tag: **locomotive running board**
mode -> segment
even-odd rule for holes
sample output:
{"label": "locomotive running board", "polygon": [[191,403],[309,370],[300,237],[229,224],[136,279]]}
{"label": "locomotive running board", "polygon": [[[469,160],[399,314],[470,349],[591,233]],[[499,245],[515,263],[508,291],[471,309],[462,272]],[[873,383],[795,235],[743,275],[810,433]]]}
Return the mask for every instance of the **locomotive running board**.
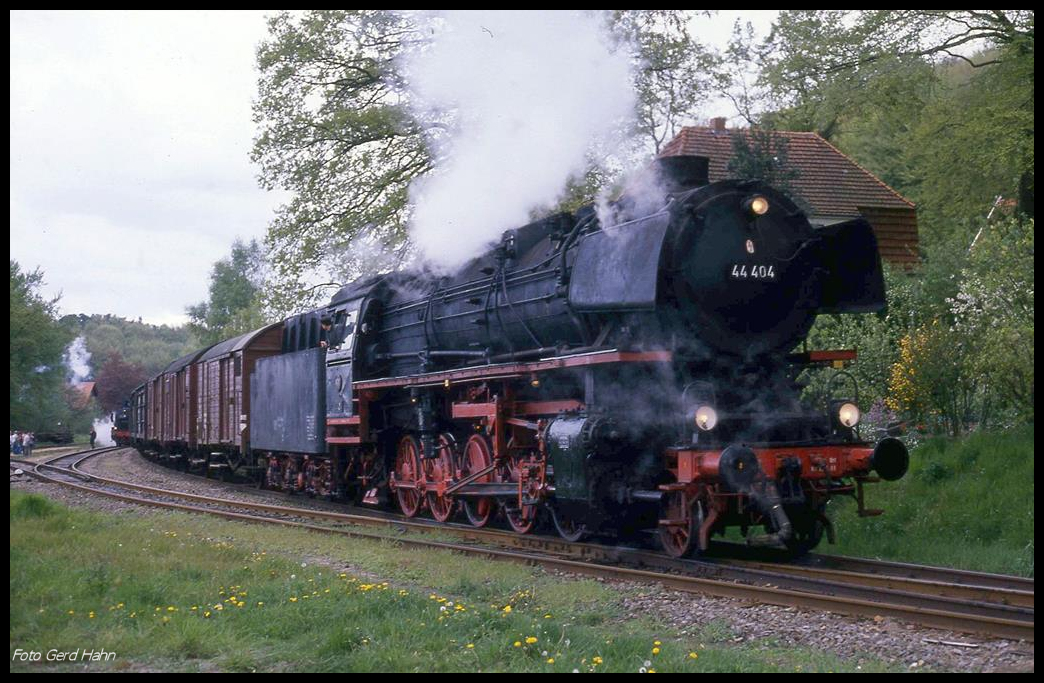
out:
{"label": "locomotive running board", "polygon": [[509,363],[463,368],[402,377],[360,381],[352,383],[356,390],[376,389],[411,386],[418,387],[443,385],[447,383],[454,383],[495,379],[509,379],[523,377],[533,373],[551,370],[573,368],[612,363],[667,363],[673,361],[673,354],[669,351],[630,352],[614,350],[549,358],[527,363]]}

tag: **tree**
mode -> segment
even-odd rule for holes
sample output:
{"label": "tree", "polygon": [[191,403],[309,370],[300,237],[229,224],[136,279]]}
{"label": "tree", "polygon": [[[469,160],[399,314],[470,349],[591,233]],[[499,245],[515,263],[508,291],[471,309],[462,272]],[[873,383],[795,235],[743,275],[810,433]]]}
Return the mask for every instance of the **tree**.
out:
{"label": "tree", "polygon": [[689,10],[614,10],[611,16],[612,33],[623,36],[625,43],[630,45],[636,65],[636,88],[639,98],[638,129],[655,153],[659,153],[663,144],[676,136],[683,121],[694,116],[709,96],[723,85],[725,79],[719,70],[722,62],[718,55],[697,41],[689,27],[697,16],[711,14]]}
{"label": "tree", "polygon": [[[747,131],[732,133],[732,156],[728,163],[729,176],[740,179],[762,181],[783,192],[801,205],[808,204],[794,192],[793,182],[800,176],[798,169],[789,162],[787,143],[787,138],[779,133],[759,128],[752,128]],[[806,211],[808,206],[802,206]]]}
{"label": "tree", "polygon": [[186,308],[191,320],[189,327],[204,345],[210,345],[260,327],[264,324],[259,298],[262,278],[263,259],[260,247],[254,239],[247,245],[237,239],[233,244],[230,256],[215,263],[211,274],[210,295],[209,300]]}
{"label": "tree", "polygon": [[98,394],[98,401],[103,411],[110,413],[119,409],[134,389],[143,383],[149,377],[143,367],[126,362],[119,353],[114,351],[107,355],[96,376],[96,387]]}
{"label": "tree", "polygon": [[991,393],[1003,408],[1009,409],[1016,420],[1033,423],[1034,406],[1034,220],[1006,219],[986,226],[970,251],[958,294],[949,300],[955,331],[975,341],[967,360],[974,370],[987,379]]}
{"label": "tree", "polygon": [[65,372],[62,362],[62,352],[72,337],[56,320],[58,298],[47,300],[40,295],[39,290],[43,283],[43,274],[39,269],[25,273],[16,261],[10,260],[10,424],[12,428],[38,430],[45,428],[49,417],[60,414],[65,406],[63,391]]}
{"label": "tree", "polygon": [[[897,74],[909,74],[911,65],[959,59],[976,68],[996,64],[1021,53],[1032,55],[1033,31],[1033,10],[792,10],[782,12],[774,23],[772,32],[760,52],[764,79],[782,107],[792,107],[804,112],[807,122],[827,138],[831,138],[843,113],[859,103],[870,102],[903,86],[903,79],[888,78]],[[982,44],[1003,49],[990,57],[978,59],[964,56],[956,49],[973,44]],[[887,82],[887,89],[881,90],[875,86]]]}
{"label": "tree", "polygon": [[[345,252],[344,246],[361,237],[384,249],[404,254],[408,214],[407,191],[411,181],[431,170],[430,156],[423,139],[423,126],[410,117],[396,62],[406,47],[421,40],[408,16],[381,10],[330,10],[309,12],[299,19],[284,11],[269,21],[269,39],[258,48],[258,65],[261,77],[253,114],[260,131],[254,143],[252,158],[261,167],[260,182],[267,188],[283,187],[294,195],[288,204],[281,207],[265,238],[275,281],[281,286],[268,303],[275,311],[288,312],[308,286],[306,273],[331,269],[330,254]],[[348,262],[334,267],[336,277],[351,277],[350,270],[362,264]]]}

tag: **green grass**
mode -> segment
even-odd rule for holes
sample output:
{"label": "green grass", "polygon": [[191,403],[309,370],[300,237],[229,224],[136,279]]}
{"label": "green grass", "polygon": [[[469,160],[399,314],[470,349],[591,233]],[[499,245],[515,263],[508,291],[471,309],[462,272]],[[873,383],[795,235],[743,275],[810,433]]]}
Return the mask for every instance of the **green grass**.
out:
{"label": "green grass", "polygon": [[898,482],[883,482],[865,487],[867,506],[886,510],[881,517],[857,518],[854,501],[846,500],[833,506],[832,518],[838,533],[838,546],[823,544],[817,549],[824,552],[948,566],[973,570],[1034,576],[1034,442],[1032,426],[1001,433],[979,433],[959,440],[933,439],[912,451],[910,471]]}
{"label": "green grass", "polygon": [[[92,664],[98,670],[257,671],[639,671],[647,660],[657,672],[852,671],[857,665],[822,652],[783,648],[771,642],[733,644],[729,628],[717,620],[686,636],[646,615],[629,615],[623,604],[629,590],[586,580],[567,580],[537,568],[470,558],[445,552],[407,550],[390,541],[358,540],[172,513],[106,514],[70,510],[40,496],[10,492],[10,649],[71,651],[88,647],[117,653],[115,661]],[[80,670],[82,665],[12,661],[11,671]],[[861,661],[862,670],[885,670],[868,656]]]}

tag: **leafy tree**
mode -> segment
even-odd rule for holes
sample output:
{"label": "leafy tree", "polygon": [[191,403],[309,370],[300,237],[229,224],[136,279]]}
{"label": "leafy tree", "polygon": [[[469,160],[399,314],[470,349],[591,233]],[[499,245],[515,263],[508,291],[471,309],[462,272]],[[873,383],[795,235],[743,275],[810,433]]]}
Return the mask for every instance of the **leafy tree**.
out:
{"label": "leafy tree", "polygon": [[696,17],[711,14],[689,10],[614,10],[611,16],[612,33],[623,37],[623,42],[630,46],[636,63],[636,88],[639,100],[638,127],[641,134],[655,152],[659,152],[664,143],[675,137],[685,119],[693,117],[712,94],[724,84],[725,80],[719,69],[722,62],[720,56],[697,41],[689,27]]}
{"label": "leafy tree", "polygon": [[[431,160],[422,136],[424,128],[410,117],[395,61],[407,47],[422,40],[406,15],[382,10],[329,10],[308,12],[300,19],[285,11],[269,20],[269,39],[258,48],[259,90],[253,113],[260,132],[255,140],[252,158],[261,167],[260,182],[267,188],[281,187],[293,193],[291,201],[280,209],[266,237],[275,282],[282,286],[267,301],[272,309],[288,313],[307,287],[307,273],[329,268],[331,253],[344,254],[346,245],[360,236],[388,250],[404,253],[407,217],[407,192],[410,182],[430,170]],[[340,264],[334,277],[349,277],[362,263]]]}
{"label": "leafy tree", "polygon": [[1034,222],[1009,219],[986,226],[970,251],[957,296],[948,300],[955,322],[953,331],[975,341],[966,358],[972,369],[987,380],[991,392],[1002,408],[1009,409],[1017,420],[1032,422],[1034,406]]}
{"label": "leafy tree", "polygon": [[[1033,10],[791,10],[780,13],[760,54],[763,61],[763,76],[780,105],[804,113],[805,121],[829,139],[844,113],[854,105],[896,92],[913,72],[908,67],[929,61],[937,63],[948,58],[963,60],[977,68],[1002,62],[1015,53],[1027,51],[1032,54]],[[954,50],[971,43],[1014,49],[982,59],[964,57]],[[884,91],[876,87],[880,82],[888,86]]]}
{"label": "leafy tree", "polygon": [[43,273],[38,269],[31,272],[24,272],[16,261],[10,260],[10,425],[14,429],[42,430],[51,418],[60,419],[65,405],[63,391],[65,371],[62,362],[62,352],[72,337],[56,320],[57,298],[49,301],[40,296],[39,289],[43,283]]}
{"label": "leafy tree", "polygon": [[208,301],[188,307],[187,312],[191,320],[189,326],[203,345],[210,345],[260,327],[264,324],[259,298],[261,289],[263,258],[260,247],[254,239],[247,245],[237,239],[233,244],[230,256],[215,263],[211,276]]}
{"label": "leafy tree", "polygon": [[108,354],[96,376],[96,387],[98,394],[98,401],[102,410],[108,413],[116,411],[130,395],[132,391],[147,379],[148,375],[143,367],[125,362],[119,352],[113,351]]}
{"label": "leafy tree", "polygon": [[729,177],[750,180],[760,180],[782,191],[800,204],[806,204],[795,191],[793,184],[800,174],[797,168],[789,162],[787,143],[786,137],[772,131],[758,128],[753,128],[742,132],[735,132],[732,136],[732,156],[728,163]]}

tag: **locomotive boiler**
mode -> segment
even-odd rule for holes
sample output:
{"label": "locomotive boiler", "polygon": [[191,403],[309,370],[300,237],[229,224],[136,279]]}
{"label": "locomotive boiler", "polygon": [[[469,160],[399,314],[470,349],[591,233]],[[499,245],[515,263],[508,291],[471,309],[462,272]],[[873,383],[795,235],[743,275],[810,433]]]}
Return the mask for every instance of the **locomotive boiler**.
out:
{"label": "locomotive boiler", "polygon": [[[855,497],[860,514],[879,514],[863,506],[863,484],[904,475],[909,455],[897,439],[870,443],[859,438],[857,396],[843,394],[828,406],[804,407],[795,376],[810,363],[842,364],[855,359],[850,351],[796,351],[819,313],[874,312],[884,307],[884,287],[876,239],[864,219],[817,229],[791,200],[764,183],[734,180],[708,183],[705,157],[671,157],[658,160],[659,192],[625,196],[608,206],[555,215],[504,233],[498,244],[451,276],[412,270],[361,280],[342,288],[327,307],[283,321],[280,348],[259,354],[242,377],[250,401],[236,458],[254,467],[265,486],[349,498],[368,505],[394,501],[407,517],[426,511],[442,522],[460,511],[477,527],[501,516],[516,532],[528,533],[545,513],[565,539],[654,530],[668,553],[679,556],[707,547],[711,535],[734,525],[749,531],[747,540],[803,552],[833,533],[825,506],[836,495]],[[200,443],[195,451],[228,452]]]}

